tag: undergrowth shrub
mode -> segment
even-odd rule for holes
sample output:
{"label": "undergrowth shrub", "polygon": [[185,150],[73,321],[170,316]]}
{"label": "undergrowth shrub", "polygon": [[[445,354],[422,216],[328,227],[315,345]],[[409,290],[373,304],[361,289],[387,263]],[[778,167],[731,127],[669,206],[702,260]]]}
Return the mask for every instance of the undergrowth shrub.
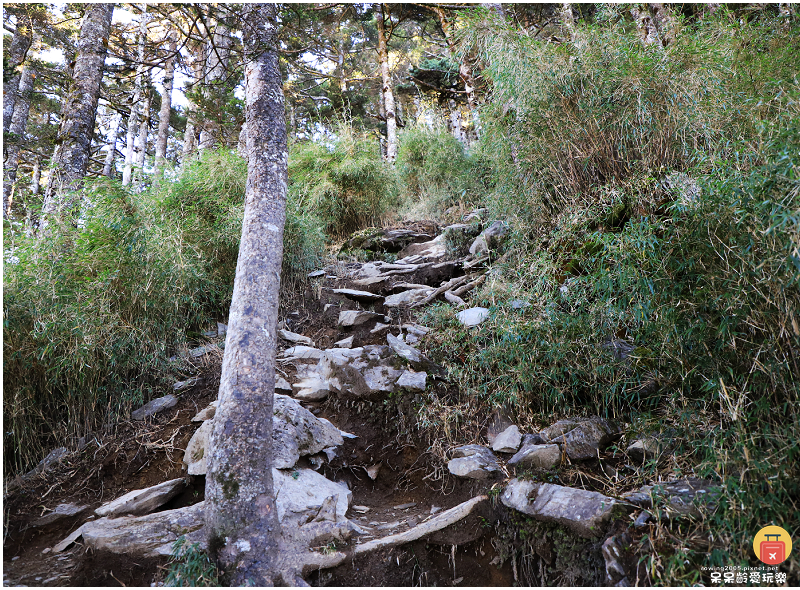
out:
{"label": "undergrowth shrub", "polygon": [[180,536],[173,545],[165,585],[169,587],[216,587],[220,585],[219,572],[216,565],[198,543],[187,545],[185,536]]}
{"label": "undergrowth shrub", "polygon": [[470,206],[482,202],[491,184],[491,172],[479,149],[468,155],[459,141],[442,129],[431,129],[420,127],[405,131],[400,135],[396,168],[405,202],[405,207],[417,215],[438,216],[450,207],[458,203]]}
{"label": "undergrowth shrub", "polygon": [[342,236],[371,225],[380,225],[384,218],[396,207],[398,198],[396,178],[390,166],[382,161],[375,141],[361,135],[349,127],[343,125],[338,128],[336,137],[328,143],[306,142],[295,143],[290,147],[289,162],[289,195],[301,210],[313,211],[321,221],[327,233],[333,236]]}

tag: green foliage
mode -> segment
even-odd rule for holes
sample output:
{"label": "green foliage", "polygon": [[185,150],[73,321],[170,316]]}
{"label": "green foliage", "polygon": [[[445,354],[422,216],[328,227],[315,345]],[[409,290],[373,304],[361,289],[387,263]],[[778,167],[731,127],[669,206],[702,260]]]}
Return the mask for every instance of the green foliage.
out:
{"label": "green foliage", "polygon": [[173,545],[165,585],[171,587],[219,587],[219,573],[217,567],[197,542],[187,546],[185,536],[180,536]]}
{"label": "green foliage", "polygon": [[289,171],[290,184],[289,191],[291,198],[301,209],[314,212],[319,218],[329,235],[342,236],[370,225],[379,225],[383,219],[397,204],[397,184],[391,168],[380,159],[377,142],[359,134],[347,126],[341,125],[337,130],[337,136],[329,143],[303,142],[294,144],[290,150]]}
{"label": "green foliage", "polygon": [[480,153],[467,154],[461,144],[450,134],[441,129],[432,130],[424,127],[417,127],[403,132],[400,136],[396,169],[406,202],[406,207],[419,214],[437,216],[449,207],[459,203],[470,205],[480,203],[491,187],[491,172],[487,163]]}
{"label": "green foliage", "polygon": [[[233,153],[208,151],[173,182],[163,181],[159,190],[131,194],[116,183],[105,180],[96,182],[88,191],[80,222],[68,219],[43,238],[28,237],[5,227],[6,260],[4,282],[4,345],[5,467],[11,471],[26,469],[42,457],[46,448],[63,444],[127,415],[132,408],[169,388],[180,367],[167,360],[186,344],[187,334],[203,330],[210,320],[227,318],[238,252],[246,177],[245,162]],[[315,218],[290,201],[287,207],[282,285],[285,296],[299,286],[322,256],[322,236]]]}

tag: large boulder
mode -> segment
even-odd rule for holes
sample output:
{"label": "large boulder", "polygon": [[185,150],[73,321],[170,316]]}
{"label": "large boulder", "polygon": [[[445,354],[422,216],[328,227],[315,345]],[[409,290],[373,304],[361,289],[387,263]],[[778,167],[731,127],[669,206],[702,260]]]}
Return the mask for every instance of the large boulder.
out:
{"label": "large boulder", "polygon": [[371,345],[363,347],[348,349],[331,349],[326,351],[319,363],[321,378],[327,382],[329,390],[343,397],[358,398],[372,398],[389,394],[395,390],[397,381],[403,372],[397,365],[393,351],[388,346]]}
{"label": "large boulder", "polygon": [[496,248],[500,245],[509,232],[508,226],[503,221],[495,221],[491,226],[483,231],[473,242],[469,249],[469,253],[474,256],[478,256]]}
{"label": "large boulder", "polygon": [[300,469],[293,471],[284,471],[273,468],[273,483],[276,493],[276,506],[279,521],[286,526],[290,524],[298,526],[306,524],[319,516],[322,509],[326,508],[326,501],[330,498],[334,499],[331,514],[321,516],[336,520],[344,519],[352,498],[352,493],[344,483],[334,483],[312,469]]}
{"label": "large boulder", "polygon": [[466,445],[456,448],[453,453],[453,457],[448,463],[448,470],[454,475],[465,478],[476,479],[487,479],[502,471],[494,455],[488,448],[478,445]]}
{"label": "large boulder", "polygon": [[61,503],[53,511],[39,518],[31,523],[31,528],[34,528],[46,526],[81,515],[91,508],[87,505],[79,505],[71,503]]}
{"label": "large boulder", "polygon": [[580,536],[588,538],[599,536],[604,530],[606,524],[612,517],[613,511],[618,504],[616,500],[599,493],[551,484],[544,484],[514,478],[510,481],[501,496],[501,502],[506,506],[533,517],[537,520],[554,523],[566,527]]}
{"label": "large boulder", "polygon": [[124,515],[140,515],[149,514],[179,494],[185,488],[185,482],[183,478],[178,478],[144,489],[134,490],[114,500],[103,505],[95,510],[96,515],[102,517],[112,517]]}

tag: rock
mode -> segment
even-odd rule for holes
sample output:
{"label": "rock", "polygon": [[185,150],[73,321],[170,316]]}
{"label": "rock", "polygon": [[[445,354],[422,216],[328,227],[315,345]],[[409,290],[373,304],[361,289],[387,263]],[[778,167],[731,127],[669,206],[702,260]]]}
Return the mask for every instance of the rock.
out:
{"label": "rock", "polygon": [[588,538],[597,536],[603,532],[604,526],[611,518],[612,512],[617,505],[617,501],[599,493],[551,484],[542,484],[527,480],[520,480],[515,478],[510,481],[501,496],[501,502],[506,506],[545,522],[551,522],[568,528],[580,536]]}
{"label": "rock", "polygon": [[330,390],[344,397],[367,398],[385,395],[394,391],[396,382],[403,372],[395,366],[394,354],[388,346],[379,346],[371,345],[360,348],[350,349],[333,349],[326,351],[319,364],[319,370],[323,379],[327,381]]}
{"label": "rock", "polygon": [[216,400],[209,404],[206,408],[202,410],[193,417],[191,419],[192,422],[203,422],[212,419],[214,416],[218,405],[218,401]]}
{"label": "rock", "polygon": [[512,425],[496,436],[491,449],[496,452],[511,453],[515,453],[519,448],[521,443],[522,437],[517,426],[516,425]]}
{"label": "rock", "polygon": [[558,445],[554,444],[538,445],[535,444],[531,445],[525,445],[509,460],[508,464],[519,469],[535,468],[540,469],[550,469],[557,466],[561,463],[562,455]]}
{"label": "rock", "polygon": [[715,508],[717,499],[721,492],[718,486],[707,480],[690,478],[644,486],[638,490],[623,495],[622,500],[646,509],[652,513],[654,509],[653,501],[655,498],[655,509],[659,509],[659,516],[671,519],[685,517],[702,518]]}
{"label": "rock", "polygon": [[217,322],[217,336],[220,337],[226,336],[228,327],[225,323]]}
{"label": "rock", "polygon": [[608,585],[613,585],[628,586],[628,583],[620,584],[621,581],[627,578],[627,565],[631,558],[630,553],[630,549],[632,541],[631,537],[626,533],[607,538],[600,549],[605,562],[606,574],[606,581]]}
{"label": "rock", "polygon": [[500,468],[493,453],[487,448],[479,445],[465,445],[454,450],[453,457],[448,463],[448,470],[453,474],[460,477],[475,479],[486,479],[496,473],[500,472]]}
{"label": "rock", "polygon": [[391,308],[403,307],[410,306],[425,299],[434,289],[412,289],[387,297],[384,302],[384,307]]}
{"label": "rock", "polygon": [[563,444],[566,452],[570,459],[574,461],[587,460],[598,457],[598,452],[603,450],[613,442],[621,437],[622,433],[601,418],[593,418],[586,420],[580,421],[575,428],[563,435],[551,438],[549,442]]}
{"label": "rock", "polygon": [[280,337],[285,340],[294,343],[307,345],[313,347],[314,345],[313,341],[308,337],[283,329],[279,329],[277,332]]}
{"label": "rock", "polygon": [[341,311],[338,320],[338,325],[341,327],[349,327],[363,324],[373,319],[382,318],[381,314],[365,311]]}
{"label": "rock", "polygon": [[438,260],[446,256],[447,252],[446,248],[444,235],[439,235],[434,239],[427,242],[411,244],[403,249],[398,256],[397,264],[410,263],[415,263],[418,261],[425,261]]}
{"label": "rock", "polygon": [[134,420],[143,420],[157,413],[175,406],[178,402],[178,398],[171,394],[153,400],[131,413],[131,418]]}
{"label": "rock", "polygon": [[479,307],[467,309],[456,314],[456,317],[461,324],[468,327],[477,326],[488,318],[489,314],[489,310],[487,308]]}
{"label": "rock", "polygon": [[407,361],[415,369],[421,370],[430,367],[430,361],[417,350],[391,334],[387,334],[387,341],[392,350],[399,356]]}
{"label": "rock", "polygon": [[371,334],[375,334],[380,333],[380,332],[391,328],[391,326],[390,325],[379,322],[378,322],[370,332]]}
{"label": "rock", "polygon": [[309,278],[316,278],[324,276],[326,274],[325,270],[318,270],[308,273],[307,276]]}
{"label": "rock", "polygon": [[79,530],[86,546],[96,551],[103,550],[125,555],[146,557],[169,556],[172,550],[172,546],[179,536],[185,536],[187,544],[198,543],[203,550],[207,548],[204,526],[205,520],[204,501],[191,506],[138,517],[103,518],[85,523]]}
{"label": "rock", "polygon": [[536,433],[530,434],[525,434],[522,439],[522,446],[529,445],[540,445],[546,442],[544,438],[540,434]]}
{"label": "rock", "polygon": [[206,458],[206,450],[208,446],[208,439],[210,435],[213,423],[212,419],[203,422],[190,440],[185,451],[183,461],[188,467],[188,475],[205,475],[207,469]]}
{"label": "rock", "polygon": [[214,351],[219,351],[219,348],[213,344],[206,345],[196,348],[189,351],[189,355],[194,358],[198,358],[204,355]]}
{"label": "rock", "polygon": [[312,360],[321,358],[323,351],[319,349],[302,345],[298,345],[293,347],[286,349],[283,354],[282,360],[286,361],[291,360]]}
{"label": "rock", "polygon": [[450,255],[454,257],[462,257],[467,254],[469,247],[481,230],[479,224],[458,223],[446,227],[442,230],[442,234],[445,238],[446,244]]}
{"label": "rock", "polygon": [[278,515],[278,519],[284,527],[288,525],[302,525],[306,524],[319,516],[322,509],[326,508],[325,503],[329,498],[333,498],[333,509],[325,515],[328,519],[339,520],[345,520],[345,516],[352,498],[352,493],[345,484],[330,481],[312,469],[300,469],[292,471],[284,471],[273,469],[273,484],[276,491],[276,507]]}
{"label": "rock", "polygon": [[366,291],[362,291],[350,289],[333,289],[332,293],[342,295],[352,300],[364,303],[371,303],[379,301],[383,299],[383,296]]}
{"label": "rock", "polygon": [[382,463],[379,463],[366,467],[365,470],[368,476],[374,481],[377,479]]}
{"label": "rock", "polygon": [[195,385],[200,382],[200,377],[196,377],[183,381],[177,382],[173,384],[173,390],[178,391]]}
{"label": "rock", "polygon": [[275,383],[275,392],[278,392],[290,394],[293,392],[292,387],[287,380],[276,374]]}
{"label": "rock", "polygon": [[426,335],[430,332],[430,328],[425,327],[417,324],[402,324],[401,328],[405,330],[409,333],[413,334],[421,338]]}
{"label": "rock", "polygon": [[346,338],[335,342],[334,346],[338,348],[342,348],[349,349],[353,347],[354,336],[350,336]]}
{"label": "rock", "polygon": [[411,345],[415,344],[419,342],[419,338],[413,334],[404,334],[406,335],[401,334],[399,337],[401,340],[407,344]]}
{"label": "rock", "polygon": [[484,208],[476,209],[469,213],[464,215],[462,219],[463,223],[468,223],[472,221],[481,221],[487,217],[488,213],[488,209]]}
{"label": "rock", "polygon": [[552,425],[544,429],[540,432],[540,436],[543,442],[548,442],[574,429],[580,421],[567,419],[568,420],[560,420]]}
{"label": "rock", "polygon": [[61,503],[53,511],[33,521],[30,526],[33,528],[43,527],[63,520],[81,515],[91,508],[87,505],[79,505],[71,503]]}
{"label": "rock", "polygon": [[531,306],[531,303],[518,299],[510,301],[510,307],[514,310],[518,311],[523,310]]}
{"label": "rock", "polygon": [[426,387],[427,373],[423,371],[421,372],[415,372],[407,370],[400,377],[396,383],[397,388],[406,389],[412,391],[424,391]]}
{"label": "rock", "polygon": [[294,384],[294,388],[296,392],[294,395],[295,398],[302,401],[320,401],[326,398],[330,393],[327,381],[317,376],[304,379]]}
{"label": "rock", "polygon": [[273,467],[280,469],[293,467],[300,456],[313,455],[328,447],[341,445],[343,441],[340,431],[328,422],[324,422],[314,416],[296,401],[286,396],[276,394],[274,399],[273,420]]}
{"label": "rock", "polygon": [[626,451],[631,461],[640,465],[647,460],[658,458],[661,454],[663,450],[661,442],[657,439],[653,437],[647,437],[635,440],[632,444],[627,447]]}
{"label": "rock", "polygon": [[180,493],[186,484],[183,478],[177,478],[145,489],[134,490],[114,500],[103,505],[95,510],[96,515],[102,517],[113,517],[125,515],[142,515],[151,513],[156,509]]}
{"label": "rock", "polygon": [[469,249],[469,253],[476,256],[482,253],[487,252],[498,247],[502,241],[509,232],[508,226],[502,221],[495,221],[492,225],[481,233],[472,244]]}

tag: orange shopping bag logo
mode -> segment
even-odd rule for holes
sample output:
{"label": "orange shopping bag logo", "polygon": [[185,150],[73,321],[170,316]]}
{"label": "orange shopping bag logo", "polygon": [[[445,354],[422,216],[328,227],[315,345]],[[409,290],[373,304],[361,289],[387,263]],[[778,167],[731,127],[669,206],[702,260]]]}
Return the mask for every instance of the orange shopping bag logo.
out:
{"label": "orange shopping bag logo", "polygon": [[756,535],[753,541],[753,547],[755,554],[759,560],[768,565],[778,565],[788,558],[792,550],[792,541],[787,531],[780,527],[772,525],[762,528]]}

